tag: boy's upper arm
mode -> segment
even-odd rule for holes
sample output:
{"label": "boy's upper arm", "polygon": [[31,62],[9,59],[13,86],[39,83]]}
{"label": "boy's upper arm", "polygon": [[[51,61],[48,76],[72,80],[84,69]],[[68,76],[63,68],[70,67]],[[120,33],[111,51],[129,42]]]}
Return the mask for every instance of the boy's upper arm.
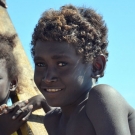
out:
{"label": "boy's upper arm", "polygon": [[49,134],[53,134],[54,132],[55,130],[56,132],[56,128],[58,124],[59,118],[61,115],[59,112],[60,112],[60,109],[56,108],[55,108],[51,110],[45,115],[44,120],[44,126],[45,126],[48,133]]}
{"label": "boy's upper arm", "polygon": [[128,106],[126,102],[119,93],[114,90],[114,89],[107,85],[99,85],[92,88],[92,90],[90,92],[88,101],[86,107],[86,112],[89,118],[93,125],[96,132],[96,135],[130,135],[130,132],[128,122]]}

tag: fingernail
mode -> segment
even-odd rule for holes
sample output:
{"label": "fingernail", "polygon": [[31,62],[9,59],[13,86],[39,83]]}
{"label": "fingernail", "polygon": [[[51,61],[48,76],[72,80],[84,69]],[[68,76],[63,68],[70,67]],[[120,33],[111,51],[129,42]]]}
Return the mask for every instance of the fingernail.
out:
{"label": "fingernail", "polygon": [[28,100],[26,100],[25,103],[28,103]]}
{"label": "fingernail", "polygon": [[13,116],[12,119],[15,119],[15,116]]}
{"label": "fingernail", "polygon": [[33,105],[31,105],[30,104],[29,109],[33,109]]}
{"label": "fingernail", "polygon": [[22,121],[25,121],[25,118],[23,118]]}

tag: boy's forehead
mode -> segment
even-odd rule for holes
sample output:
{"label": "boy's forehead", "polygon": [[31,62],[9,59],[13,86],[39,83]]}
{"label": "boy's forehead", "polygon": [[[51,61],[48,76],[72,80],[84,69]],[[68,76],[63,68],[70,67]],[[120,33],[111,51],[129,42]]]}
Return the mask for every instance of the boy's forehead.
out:
{"label": "boy's forehead", "polygon": [[37,41],[35,48],[35,54],[43,53],[45,54],[50,53],[56,55],[54,54],[61,56],[63,55],[64,56],[72,54],[73,55],[77,55],[75,48],[73,47],[74,46],[66,42],[49,41],[39,41],[41,40]]}

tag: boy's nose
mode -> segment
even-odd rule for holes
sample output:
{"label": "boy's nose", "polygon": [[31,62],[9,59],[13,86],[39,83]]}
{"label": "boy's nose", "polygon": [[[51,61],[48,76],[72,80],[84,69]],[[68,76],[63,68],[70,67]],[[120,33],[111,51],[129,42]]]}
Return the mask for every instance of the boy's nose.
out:
{"label": "boy's nose", "polygon": [[43,81],[48,84],[48,83],[55,82],[58,80],[58,79],[54,70],[48,70],[45,75],[43,79],[41,80]]}
{"label": "boy's nose", "polygon": [[51,79],[47,78],[43,78],[42,81],[44,81],[47,85],[49,83],[56,82],[58,80],[55,76],[55,78],[49,78]]}

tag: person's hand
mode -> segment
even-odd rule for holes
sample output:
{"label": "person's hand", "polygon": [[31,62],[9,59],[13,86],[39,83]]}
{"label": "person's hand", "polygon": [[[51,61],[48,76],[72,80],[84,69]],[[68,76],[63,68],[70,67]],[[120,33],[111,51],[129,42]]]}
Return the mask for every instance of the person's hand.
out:
{"label": "person's hand", "polygon": [[3,114],[0,115],[0,135],[9,135],[13,133],[14,132],[19,129],[20,126],[24,123],[26,122],[22,120],[26,115],[26,113],[21,113],[17,116],[19,117],[15,117],[17,118],[15,119],[12,118],[15,113],[19,110],[20,110],[20,112],[21,112],[20,108],[18,105],[13,106],[15,107],[10,108],[10,110],[8,110],[7,106],[6,109],[5,109]]}
{"label": "person's hand", "polygon": [[23,121],[27,121],[32,112],[38,109],[43,108],[46,113],[51,110],[51,108],[47,103],[45,99],[42,95],[37,95],[33,97],[28,100],[27,100],[20,102],[20,101],[15,103],[14,105],[10,107],[8,107],[7,112],[7,113],[14,108],[14,106],[17,106],[15,105],[19,106],[19,110],[15,112],[13,116],[11,117],[14,119],[16,119],[21,113],[25,114],[23,118],[22,119]]}
{"label": "person's hand", "polygon": [[46,100],[43,95],[39,94],[41,95],[37,95],[33,97],[28,100],[28,105],[33,105],[33,111],[37,110],[38,109],[43,108],[46,113],[51,110],[51,108],[48,104]]}
{"label": "person's hand", "polygon": [[[11,106],[4,107],[6,108],[2,111],[5,113],[5,114],[11,112],[13,109],[14,109],[14,111],[15,112],[11,114],[13,114],[12,119],[14,120],[18,118],[19,116],[20,118],[20,115],[24,117],[22,117],[22,121],[24,121],[28,120],[28,119],[32,112],[33,106],[32,104],[31,106],[28,102],[28,100],[24,100],[26,101],[19,101],[15,103]],[[14,108],[16,108],[15,110]]]}

